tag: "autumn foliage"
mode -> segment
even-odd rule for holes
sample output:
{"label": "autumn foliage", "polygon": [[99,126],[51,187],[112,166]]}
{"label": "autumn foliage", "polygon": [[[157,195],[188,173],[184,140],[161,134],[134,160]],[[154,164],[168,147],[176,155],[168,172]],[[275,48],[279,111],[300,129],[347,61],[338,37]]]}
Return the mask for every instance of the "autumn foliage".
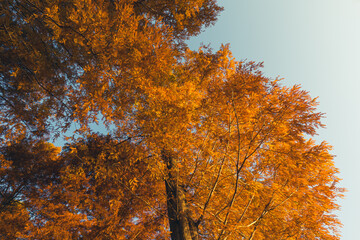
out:
{"label": "autumn foliage", "polygon": [[[194,52],[187,47],[186,40],[200,32],[202,28],[213,24],[221,9],[214,0],[110,0],[6,0],[1,2],[0,75],[0,239],[170,239],[174,240],[229,239],[340,239],[339,232],[340,223],[334,212],[340,207],[335,203],[342,193],[331,153],[331,146],[325,142],[317,143],[312,138],[321,124],[322,113],[316,111],[317,101],[298,86],[284,87],[279,81],[263,76],[260,63],[235,61],[227,45],[215,52],[204,46]],[[50,140],[67,135],[63,148],[53,146]],[[96,123],[106,130],[107,134],[97,133]]]}

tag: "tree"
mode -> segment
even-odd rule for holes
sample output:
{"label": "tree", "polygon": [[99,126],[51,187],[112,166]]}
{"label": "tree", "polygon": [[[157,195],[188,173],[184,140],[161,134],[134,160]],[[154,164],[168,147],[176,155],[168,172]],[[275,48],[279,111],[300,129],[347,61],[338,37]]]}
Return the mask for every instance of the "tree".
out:
{"label": "tree", "polygon": [[165,213],[158,214],[165,202],[161,201],[162,195],[156,187],[157,181],[151,173],[143,160],[145,158],[143,150],[127,141],[117,141],[107,136],[92,135],[73,144],[66,146],[59,160],[61,166],[58,172],[58,179],[50,186],[43,186],[40,191],[32,192],[28,197],[29,209],[33,218],[31,225],[27,225],[27,234],[22,237],[33,239],[129,239],[139,236],[143,238],[154,239],[165,234],[164,229],[159,227],[165,221]]}
{"label": "tree", "polygon": [[[339,239],[338,230],[340,224],[333,212],[338,208],[336,201],[343,190],[337,186],[339,180],[329,145],[324,142],[318,144],[310,138],[321,125],[322,114],[316,111],[317,102],[297,86],[288,88],[262,75],[259,64],[234,61],[227,45],[214,53],[206,47],[191,52],[183,41],[215,21],[220,9],[213,0],[180,1],[119,1],[3,1],[2,6],[1,50],[4,57],[1,63],[1,125],[3,139],[1,153],[1,219],[18,219],[4,238],[49,239],[171,239],[175,240],[220,239]],[[69,140],[61,153],[47,141],[67,130],[73,121],[80,126]],[[103,123],[109,130],[107,137],[93,133],[92,123]]]}
{"label": "tree", "polygon": [[[148,79],[148,75],[155,75],[159,78],[163,72],[168,72],[171,65],[175,63],[184,40],[199,33],[202,25],[212,24],[221,8],[216,5],[214,0],[206,0],[188,1],[184,0],[168,1],[121,0],[113,1],[93,0],[75,1],[71,0],[43,1],[34,0],[30,1],[24,0],[18,1],[6,0],[1,2],[1,87],[1,134],[8,140],[14,135],[28,132],[32,135],[43,136],[56,130],[60,131],[69,127],[70,123],[76,119],[86,122],[92,120],[95,116],[87,120],[85,116],[90,111],[100,111],[106,118],[112,118],[115,111],[106,105],[107,101],[121,101],[123,96],[127,99],[123,104],[132,105],[133,101],[129,97],[139,83],[140,78]],[[126,88],[129,95],[115,97],[115,88]],[[101,102],[94,103],[88,100],[95,95],[108,96]],[[89,102],[89,104],[74,104],[74,101]]]}
{"label": "tree", "polygon": [[20,141],[1,147],[0,152],[0,201],[0,211],[1,231],[0,235],[1,239],[16,239],[25,228],[31,219],[32,214],[29,213],[29,197],[35,192],[40,191],[43,187],[53,183],[56,179],[58,175],[57,173],[60,165],[58,161],[58,155],[60,151],[60,147],[55,147],[51,144],[40,140],[36,141],[27,139],[23,139]]}

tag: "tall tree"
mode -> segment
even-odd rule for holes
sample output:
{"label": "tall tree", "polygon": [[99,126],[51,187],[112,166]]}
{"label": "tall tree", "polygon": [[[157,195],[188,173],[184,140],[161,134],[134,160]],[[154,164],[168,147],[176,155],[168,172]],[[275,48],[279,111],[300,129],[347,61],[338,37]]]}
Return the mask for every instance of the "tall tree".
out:
{"label": "tall tree", "polygon": [[[76,119],[87,123],[95,118],[95,115],[88,119],[80,113],[86,114],[90,111],[100,111],[106,118],[113,118],[114,110],[106,104],[109,100],[129,105],[134,103],[130,97],[138,86],[141,77],[145,82],[149,75],[156,75],[160,79],[163,72],[168,72],[179,56],[179,49],[185,39],[200,32],[202,26],[212,24],[221,8],[216,5],[214,0],[182,1],[150,1],[118,0],[114,1],[92,0],[77,1],[71,0],[42,1],[34,0],[24,0],[18,1],[6,0],[1,2],[1,37],[0,41],[1,61],[0,82],[1,134],[8,139],[12,136],[28,132],[32,135],[43,136],[50,132],[54,132],[54,125],[60,130],[69,127],[69,123]],[[87,99],[93,95],[107,97],[101,102],[92,102]],[[116,96],[115,88],[125,88],[127,92],[126,96]],[[84,100],[90,103],[83,105]],[[81,102],[77,106],[74,101]]]}
{"label": "tall tree", "polygon": [[[214,53],[206,47],[190,52],[184,41],[215,21],[220,9],[213,0],[188,1],[184,0],[165,1],[129,0],[100,1],[88,0],[81,1],[65,0],[50,1],[8,0],[2,2],[0,51],[2,55],[0,83],[1,158],[1,204],[0,220],[17,219],[3,238],[52,239],[165,239],[182,240],[215,239],[340,239],[337,231],[340,224],[333,212],[339,208],[335,201],[341,194],[329,145],[324,142],[317,144],[311,137],[321,125],[322,114],[316,111],[317,102],[297,86],[289,88],[263,76],[260,70],[261,64],[234,61],[227,45]],[[45,141],[68,129],[73,121],[78,125],[76,132],[80,137],[72,136],[62,152]],[[93,135],[93,124],[98,122],[108,127],[109,136]]]}

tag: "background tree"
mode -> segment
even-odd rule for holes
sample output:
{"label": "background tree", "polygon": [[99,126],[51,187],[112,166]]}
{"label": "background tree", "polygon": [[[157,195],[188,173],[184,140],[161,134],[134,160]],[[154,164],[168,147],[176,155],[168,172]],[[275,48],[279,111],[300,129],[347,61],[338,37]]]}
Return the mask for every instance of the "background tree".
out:
{"label": "background tree", "polygon": [[60,151],[60,147],[55,147],[51,144],[43,141],[36,141],[27,139],[23,139],[19,142],[14,142],[7,146],[0,147],[0,212],[1,230],[0,235],[2,239],[16,239],[24,230],[27,224],[31,221],[32,216],[29,206],[29,197],[35,192],[41,191],[44,186],[50,186],[58,177],[57,173],[59,169],[58,155]]}
{"label": "background tree", "polygon": [[138,238],[157,239],[166,234],[164,225],[166,213],[163,206],[165,202],[161,193],[163,186],[151,173],[146,165],[144,151],[128,141],[117,141],[108,137],[92,135],[85,139],[66,146],[59,160],[62,165],[58,173],[58,181],[49,186],[44,186],[41,190],[32,193],[28,200],[30,210],[33,218],[27,228],[27,233],[23,237],[34,239],[125,239]]}
{"label": "background tree", "polygon": [[[261,64],[238,62],[234,60],[227,45],[215,53],[204,47],[195,52],[187,49],[184,40],[200,32],[202,26],[212,24],[221,8],[212,0],[186,1],[30,1],[2,1],[1,51],[4,57],[1,63],[1,133],[3,137],[1,165],[2,197],[4,219],[20,219],[7,236],[34,239],[179,239],[183,240],[208,239],[339,239],[337,232],[340,223],[332,212],[338,208],[335,201],[341,194],[329,145],[325,142],[317,144],[310,138],[321,125],[322,114],[316,111],[316,101],[298,87],[287,88],[263,76],[260,70]],[[72,137],[59,156],[57,149],[45,141],[51,136],[56,136],[67,129],[73,121],[79,125],[76,131],[82,138]],[[107,137],[92,134],[92,123],[102,122],[110,130]]]}

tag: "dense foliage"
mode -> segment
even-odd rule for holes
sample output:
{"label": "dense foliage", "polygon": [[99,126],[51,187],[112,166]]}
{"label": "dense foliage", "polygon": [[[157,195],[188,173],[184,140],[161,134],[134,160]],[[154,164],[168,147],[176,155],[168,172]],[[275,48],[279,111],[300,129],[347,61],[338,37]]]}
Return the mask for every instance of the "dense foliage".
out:
{"label": "dense foliage", "polygon": [[[261,64],[235,61],[226,45],[216,52],[204,47],[194,52],[187,48],[185,41],[213,23],[221,10],[214,0],[80,0],[5,0],[1,2],[0,53],[0,239],[170,239],[177,240],[222,239],[339,239],[338,231],[340,223],[333,212],[339,208],[335,200],[343,195],[327,142],[317,143],[311,138],[321,124],[322,114],[316,111],[317,102],[298,86],[288,88],[262,75]],[[50,143],[51,138],[57,138],[67,132],[67,145],[61,149]],[[108,135],[96,134],[95,122],[107,127]]]}

